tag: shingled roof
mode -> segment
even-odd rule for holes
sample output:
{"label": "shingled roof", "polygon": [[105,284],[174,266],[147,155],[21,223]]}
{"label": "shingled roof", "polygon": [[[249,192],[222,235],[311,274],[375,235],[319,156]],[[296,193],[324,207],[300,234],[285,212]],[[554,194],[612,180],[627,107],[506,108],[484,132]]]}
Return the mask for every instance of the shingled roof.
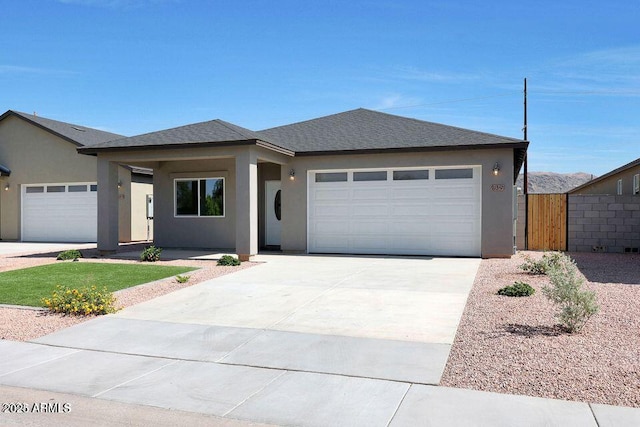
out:
{"label": "shingled roof", "polygon": [[444,147],[449,148],[468,148],[472,146],[494,146],[506,144],[522,143],[522,140],[459,128],[360,108],[345,112],[283,126],[268,129],[257,132],[262,137],[300,154],[308,155],[325,154],[329,152],[344,153],[367,150],[412,149]]}
{"label": "shingled roof", "polygon": [[569,194],[574,194],[594,184],[604,180],[612,176],[624,171],[640,165],[640,157],[603,175],[599,177],[593,179],[583,184],[568,191]]}
{"label": "shingled roof", "polygon": [[121,138],[124,136],[95,129],[84,126],[67,123],[12,110],[9,110],[0,116],[0,121],[8,117],[13,116],[17,117],[58,136],[78,146],[85,146]]}
{"label": "shingled roof", "polygon": [[144,147],[153,148],[173,148],[188,147],[214,144],[218,146],[254,144],[261,142],[274,148],[279,147],[279,144],[270,144],[268,140],[255,132],[222,120],[217,119],[139,135],[134,137],[124,138],[93,145],[79,151],[89,154],[104,150],[130,150]]}

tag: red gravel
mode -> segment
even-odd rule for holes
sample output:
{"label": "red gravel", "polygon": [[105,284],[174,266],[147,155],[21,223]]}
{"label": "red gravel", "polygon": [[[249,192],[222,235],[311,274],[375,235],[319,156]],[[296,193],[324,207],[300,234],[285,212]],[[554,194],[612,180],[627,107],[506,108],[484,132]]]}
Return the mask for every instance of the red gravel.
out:
{"label": "red gravel", "polygon": [[[600,310],[578,334],[567,334],[557,323],[554,308],[542,294],[541,287],[549,280],[544,276],[531,276],[518,269],[524,258],[516,255],[510,259],[491,259],[482,261],[471,292],[440,385],[462,388],[627,406],[640,407],[640,256],[635,254],[607,254],[577,253],[570,255],[576,260],[581,271],[588,279],[587,287],[596,292]],[[536,294],[526,298],[512,298],[495,295],[498,289],[517,281],[526,281],[536,289]],[[541,253],[525,252],[535,258],[542,257]]]}

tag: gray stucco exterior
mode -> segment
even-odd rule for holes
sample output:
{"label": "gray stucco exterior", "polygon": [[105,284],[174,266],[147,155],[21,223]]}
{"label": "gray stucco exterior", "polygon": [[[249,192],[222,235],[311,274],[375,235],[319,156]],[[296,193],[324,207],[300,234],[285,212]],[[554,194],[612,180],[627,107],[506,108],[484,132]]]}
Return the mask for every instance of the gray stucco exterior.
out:
{"label": "gray stucco exterior", "polygon": [[[265,180],[280,180],[282,193],[281,248],[284,252],[306,252],[308,248],[308,172],[316,170],[327,170],[469,166],[481,171],[480,193],[481,209],[481,257],[511,257],[514,247],[513,213],[514,199],[513,186],[527,142],[372,112],[359,111],[343,113],[349,119],[342,129],[333,126],[326,130],[331,133],[331,147],[340,148],[340,138],[349,139],[349,132],[357,132],[359,126],[367,126],[367,132],[360,132],[359,137],[372,135],[370,125],[379,115],[385,122],[385,130],[392,136],[392,125],[397,122],[399,130],[407,123],[411,132],[402,134],[420,143],[420,131],[437,131],[435,136],[429,133],[424,146],[406,147],[407,143],[390,143],[394,148],[384,149],[377,146],[385,142],[379,136],[374,139],[375,147],[368,147],[366,138],[362,139],[363,149],[351,147],[342,151],[322,150],[323,146],[317,139],[322,135],[322,121],[305,123],[287,138],[304,138],[307,130],[319,149],[312,152],[294,152],[284,141],[280,146],[274,145],[278,140],[261,141],[259,134],[219,120],[158,132],[156,145],[153,133],[79,150],[99,158],[99,229],[99,250],[110,251],[117,249],[116,227],[111,224],[117,218],[113,206],[118,195],[106,190],[101,195],[101,189],[113,187],[115,178],[108,164],[123,163],[154,169],[155,214],[154,243],[162,247],[197,248],[212,248],[232,250],[245,260],[256,254],[265,241]],[[203,178],[223,178],[225,211],[222,217],[183,217],[175,215],[175,179],[199,179]],[[276,132],[268,138],[281,138],[285,129]],[[343,119],[337,115],[330,117],[332,123]],[[496,163],[500,166],[497,175],[492,172]],[[295,179],[290,179],[289,172],[295,170]],[[436,138],[443,138],[443,143],[438,147]],[[451,144],[447,145],[447,135],[452,136]],[[365,118],[365,125],[352,118],[360,119]],[[478,137],[478,144],[473,144],[473,136]]]}

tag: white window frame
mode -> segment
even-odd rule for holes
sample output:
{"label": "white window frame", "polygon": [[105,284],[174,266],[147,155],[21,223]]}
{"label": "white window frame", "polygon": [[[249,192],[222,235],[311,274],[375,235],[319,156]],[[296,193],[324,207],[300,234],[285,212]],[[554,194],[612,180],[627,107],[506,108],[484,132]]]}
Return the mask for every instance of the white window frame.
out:
{"label": "white window frame", "polygon": [[[221,176],[209,176],[205,177],[191,177],[175,178],[173,183],[174,197],[174,208],[173,210],[174,218],[225,218],[226,214],[226,178]],[[200,181],[209,179],[219,179],[223,182],[222,189],[223,193],[222,197],[223,205],[223,215],[210,215],[202,216],[200,210]],[[196,215],[177,215],[177,182],[184,181],[190,182],[193,181],[198,181],[197,196],[198,194],[197,211],[198,211]]]}
{"label": "white window frame", "polygon": [[637,195],[640,194],[640,174],[635,174],[633,177],[633,195]]}
{"label": "white window frame", "polygon": [[622,195],[623,193],[623,181],[622,179],[618,179],[617,182],[617,190],[616,194],[618,195]]}

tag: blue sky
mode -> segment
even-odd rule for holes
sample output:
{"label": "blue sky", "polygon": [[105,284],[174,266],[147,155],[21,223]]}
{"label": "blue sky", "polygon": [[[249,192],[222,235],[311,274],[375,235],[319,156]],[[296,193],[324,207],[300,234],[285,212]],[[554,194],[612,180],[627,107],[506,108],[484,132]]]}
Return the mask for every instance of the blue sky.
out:
{"label": "blue sky", "polygon": [[74,0],[23,0],[4,3],[0,20],[0,34],[4,42],[0,54],[0,110],[13,109],[129,135],[219,118],[256,130],[361,107],[508,136],[522,137],[522,78],[529,78],[529,171],[586,172],[599,175],[640,156],[640,4],[636,1],[458,1],[454,0],[432,1],[300,1]]}

